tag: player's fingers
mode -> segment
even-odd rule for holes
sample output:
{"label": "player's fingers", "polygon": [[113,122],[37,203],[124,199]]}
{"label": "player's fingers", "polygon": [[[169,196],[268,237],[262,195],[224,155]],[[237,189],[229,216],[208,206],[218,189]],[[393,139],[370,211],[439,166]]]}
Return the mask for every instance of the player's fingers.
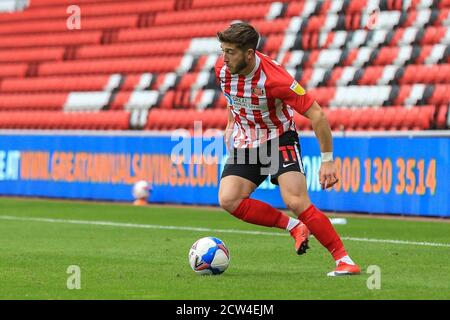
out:
{"label": "player's fingers", "polygon": [[334,180],[333,176],[331,174],[327,174],[326,179],[328,186],[330,183],[330,182]]}
{"label": "player's fingers", "polygon": [[328,188],[329,188],[335,184],[335,180],[336,181],[334,176],[332,175],[330,175],[328,180],[327,187]]}
{"label": "player's fingers", "polygon": [[321,174],[321,179],[320,183],[322,188],[322,190],[327,189],[328,184],[329,186],[330,177],[329,175],[323,174],[322,176]]}
{"label": "player's fingers", "polygon": [[333,175],[333,179],[332,180],[328,185],[329,189],[330,188],[336,184],[339,180],[336,176],[337,175]]}
{"label": "player's fingers", "polygon": [[334,180],[328,184],[328,188],[330,188],[336,184],[337,182],[337,180]]}
{"label": "player's fingers", "polygon": [[319,182],[322,186],[323,185],[326,179],[325,175],[321,173],[319,173]]}
{"label": "player's fingers", "polygon": [[324,184],[325,180],[323,175],[321,174],[319,174],[319,184],[321,185],[322,191],[324,188]]}

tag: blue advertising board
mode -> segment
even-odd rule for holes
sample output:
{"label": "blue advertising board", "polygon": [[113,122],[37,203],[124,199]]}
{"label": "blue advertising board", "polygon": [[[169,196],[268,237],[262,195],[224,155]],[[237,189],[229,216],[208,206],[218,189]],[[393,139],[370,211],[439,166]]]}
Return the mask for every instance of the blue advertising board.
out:
{"label": "blue advertising board", "polygon": [[[0,133],[0,195],[123,201],[132,201],[131,188],[137,180],[148,180],[152,185],[151,202],[161,203],[218,205],[217,193],[225,155],[222,136],[203,138],[185,138],[146,134],[130,134],[110,133],[106,135],[89,133],[49,133],[34,132],[25,134],[12,131]],[[301,137],[302,158],[305,169],[309,194],[313,204],[326,211],[360,212],[450,217],[450,170],[450,137],[355,136],[334,138],[334,153],[340,179],[339,183],[329,190],[321,190],[318,178],[320,163],[318,142],[313,136]],[[252,194],[255,198],[265,201],[279,208],[285,208],[277,187],[267,180]]]}

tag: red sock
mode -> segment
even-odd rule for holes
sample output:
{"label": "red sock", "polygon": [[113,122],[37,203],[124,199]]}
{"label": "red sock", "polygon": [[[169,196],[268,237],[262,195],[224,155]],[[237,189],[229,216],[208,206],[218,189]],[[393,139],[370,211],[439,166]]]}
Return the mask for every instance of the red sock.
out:
{"label": "red sock", "polygon": [[318,209],[313,205],[311,205],[303,212],[299,215],[299,219],[307,226],[310,231],[314,236],[332,255],[335,260],[341,259],[343,257],[347,254],[345,250],[344,246],[339,236],[328,218]]}
{"label": "red sock", "polygon": [[242,200],[238,207],[232,214],[236,217],[246,222],[263,226],[271,227],[275,227],[283,229],[287,228],[289,221],[289,216],[277,210],[268,204],[254,199],[247,198]]}

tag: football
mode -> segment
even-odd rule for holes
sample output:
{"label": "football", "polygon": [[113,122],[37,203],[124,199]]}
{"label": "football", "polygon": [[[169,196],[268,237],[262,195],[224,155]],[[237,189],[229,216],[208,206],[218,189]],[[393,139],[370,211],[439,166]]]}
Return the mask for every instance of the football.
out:
{"label": "football", "polygon": [[150,184],[146,181],[145,180],[142,180],[138,181],[133,185],[132,194],[135,200],[136,199],[146,199],[150,196],[151,188]]}
{"label": "football", "polygon": [[189,252],[189,262],[191,267],[197,274],[206,275],[218,275],[223,273],[228,268],[230,261],[230,255],[228,249],[222,240],[214,237],[205,237],[196,241],[192,246]]}

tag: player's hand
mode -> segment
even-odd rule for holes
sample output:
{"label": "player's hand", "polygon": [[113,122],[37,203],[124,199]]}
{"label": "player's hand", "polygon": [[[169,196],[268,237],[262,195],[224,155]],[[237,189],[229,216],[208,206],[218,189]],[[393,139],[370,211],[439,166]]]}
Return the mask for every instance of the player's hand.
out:
{"label": "player's hand", "polygon": [[337,176],[337,170],[334,161],[328,161],[326,162],[322,162],[319,172],[319,181],[323,190],[329,188],[331,188],[334,184],[338,182],[339,180]]}

